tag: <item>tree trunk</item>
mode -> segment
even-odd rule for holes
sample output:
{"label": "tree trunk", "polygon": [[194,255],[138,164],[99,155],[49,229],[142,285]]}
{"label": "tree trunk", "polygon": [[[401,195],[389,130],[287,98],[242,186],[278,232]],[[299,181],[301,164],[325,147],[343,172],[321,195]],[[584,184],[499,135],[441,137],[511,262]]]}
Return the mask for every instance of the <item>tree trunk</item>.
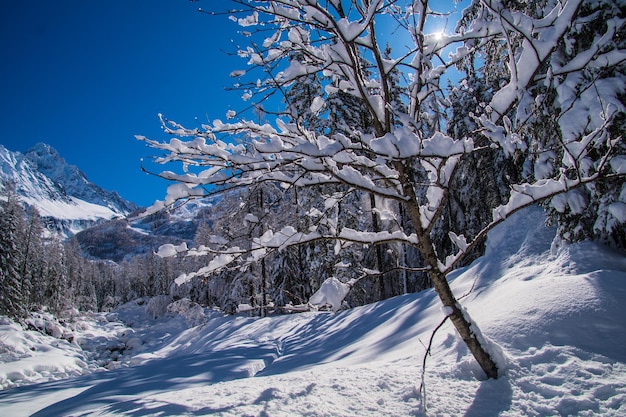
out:
{"label": "tree trunk", "polygon": [[428,231],[423,228],[419,204],[412,183],[407,175],[403,165],[399,163],[396,167],[400,173],[405,194],[410,198],[403,202],[418,238],[418,246],[426,264],[431,267],[428,273],[435,290],[444,306],[446,306],[449,313],[449,317],[464,342],[488,378],[496,379],[498,375],[497,366],[472,329],[472,325],[462,311],[458,302],[454,296],[445,275],[438,268],[438,259],[434,245]]}
{"label": "tree trunk", "polygon": [[[431,268],[428,273],[435,290],[444,306],[446,306],[449,312],[449,317],[462,339],[466,344],[472,354],[488,377],[496,379],[498,376],[498,371],[497,366],[472,329],[472,325],[462,311],[458,302],[453,294],[449,284],[445,276],[438,268],[438,260],[430,236],[418,233],[418,237],[420,241],[420,250],[426,262]],[[473,326],[477,326],[474,322]]]}
{"label": "tree trunk", "polygon": [[489,354],[484,348],[471,327],[472,325],[462,311],[458,302],[454,296],[445,275],[438,268],[438,259],[434,250],[434,247],[429,235],[420,230],[418,234],[420,250],[425,261],[431,268],[428,273],[435,290],[444,306],[446,306],[450,312],[449,316],[457,331],[488,378],[498,378],[498,373],[497,366]]}
{"label": "tree trunk", "polygon": [[466,344],[472,354],[488,377],[496,379],[498,376],[498,369],[490,354],[484,348],[471,327],[472,325],[464,314],[453,294],[446,278],[438,269],[432,269],[429,273],[431,280],[438,295],[444,306],[448,307],[450,312],[449,317],[462,339]]}
{"label": "tree trunk", "polygon": [[260,317],[267,317],[267,276],[265,258],[261,258],[261,269],[262,299],[261,304],[262,304],[261,308]]}
{"label": "tree trunk", "polygon": [[[383,249],[380,244],[375,246],[376,264],[376,268],[380,273],[378,276],[379,300],[384,300],[387,296],[387,292],[385,282],[385,276],[383,273]],[[376,206],[375,197],[373,193],[369,193],[370,201],[370,206],[373,232],[380,232],[381,228],[378,220],[378,216],[376,212]]]}

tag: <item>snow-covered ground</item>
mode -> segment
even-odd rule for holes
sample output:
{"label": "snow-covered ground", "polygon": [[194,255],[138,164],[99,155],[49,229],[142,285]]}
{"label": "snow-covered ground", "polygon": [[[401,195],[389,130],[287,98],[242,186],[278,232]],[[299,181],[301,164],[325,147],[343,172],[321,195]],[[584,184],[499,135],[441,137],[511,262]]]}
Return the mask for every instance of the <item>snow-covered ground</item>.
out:
{"label": "snow-covered ground", "polygon": [[626,262],[624,255],[591,243],[568,245],[554,243],[554,231],[544,227],[540,211],[535,210],[519,213],[489,235],[487,255],[451,276],[453,288],[486,337],[502,349],[502,378],[486,381],[448,321],[435,334],[422,379],[422,363],[431,335],[444,316],[433,291],[396,297],[390,300],[337,313],[305,313],[265,318],[226,317],[216,311],[199,311],[179,303],[174,312],[154,320],[148,312],[158,311],[159,303],[145,304],[129,303],[114,313],[90,315],[50,329],[58,338],[22,331],[6,320],[0,323],[0,416],[165,416],[169,415],[268,416],[626,416]]}

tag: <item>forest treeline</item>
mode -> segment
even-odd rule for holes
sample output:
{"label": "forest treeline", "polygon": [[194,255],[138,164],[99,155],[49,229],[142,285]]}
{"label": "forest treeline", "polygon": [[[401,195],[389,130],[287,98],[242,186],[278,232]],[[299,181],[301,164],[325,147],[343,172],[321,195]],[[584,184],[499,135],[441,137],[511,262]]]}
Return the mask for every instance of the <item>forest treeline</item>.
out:
{"label": "forest treeline", "polygon": [[171,265],[173,261],[159,258],[153,255],[133,258],[132,261],[119,264],[110,261],[86,259],[75,237],[65,240],[46,229],[36,209],[24,206],[17,195],[7,186],[0,198],[0,314],[19,320],[26,318],[30,312],[45,310],[58,314],[72,310],[91,311],[109,310],[122,303],[141,296],[149,296],[167,293],[172,280]]}
{"label": "forest treeline", "polygon": [[[197,225],[194,240],[187,242],[189,247],[208,249],[207,253],[195,256],[191,253],[170,257],[157,257],[158,246],[137,254],[130,253],[118,262],[96,259],[88,256],[75,236],[64,241],[44,227],[36,209],[24,206],[10,186],[6,186],[0,201],[0,284],[1,292],[0,313],[20,320],[30,312],[45,309],[57,314],[70,310],[93,311],[110,310],[121,304],[138,298],[166,295],[173,300],[185,298],[204,306],[216,307],[231,315],[243,306],[250,314],[263,315],[282,311],[283,306],[304,304],[328,277],[337,277],[341,282],[357,281],[345,300],[345,306],[363,305],[406,293],[420,291],[431,286],[420,252],[416,246],[394,241],[376,244],[322,239],[276,251],[242,267],[225,268],[187,280],[181,285],[176,284],[176,278],[202,269],[219,258],[222,245],[226,242],[247,251],[275,225],[288,221],[300,230],[320,227],[332,232],[340,228],[394,232],[402,229],[402,223],[410,221],[400,205],[382,201],[365,192],[346,187],[331,187],[299,190],[295,188],[283,189],[279,183],[268,182],[256,186],[226,193],[198,211],[194,221]],[[515,175],[517,168],[505,159],[486,156],[467,160],[460,168],[463,172],[451,194],[450,203],[434,231],[440,254],[447,254],[455,250],[446,236],[451,228],[461,227],[475,234],[489,221],[491,209],[505,201],[506,190],[500,177]],[[160,212],[152,215],[155,224],[169,221],[167,216]],[[479,246],[467,262],[483,253]],[[116,242],[125,237],[117,229]]]}
{"label": "forest treeline", "polygon": [[[65,240],[44,228],[44,222],[35,208],[24,206],[15,192],[7,186],[0,198],[0,314],[20,320],[32,312],[44,309],[57,314],[70,310],[105,311],[137,298],[167,295],[174,299],[187,298],[202,305],[219,308],[228,313],[235,313],[240,305],[251,307],[252,314],[266,314],[288,304],[304,304],[327,277],[336,276],[343,281],[364,275],[345,302],[351,306],[364,304],[408,292],[415,292],[431,286],[424,271],[398,270],[397,257],[412,258],[419,265],[419,254],[414,250],[407,250],[398,245],[372,246],[356,244],[339,252],[335,242],[317,242],[275,253],[242,270],[228,269],[206,276],[200,276],[180,286],[174,280],[182,274],[200,269],[211,261],[212,255],[161,258],[155,254],[157,247],[147,253],[129,254],[121,263],[87,257],[75,236]],[[215,242],[216,230],[243,247],[250,247],[253,238],[272,222],[285,215],[287,204],[311,204],[309,211],[315,214],[313,196],[299,196],[284,192],[279,186],[270,184],[251,193],[232,193],[199,212],[197,230],[190,246],[212,246]],[[342,195],[341,209],[361,216],[361,222],[372,221],[372,211],[362,197]],[[315,199],[322,210],[326,198],[340,198],[322,195]]]}

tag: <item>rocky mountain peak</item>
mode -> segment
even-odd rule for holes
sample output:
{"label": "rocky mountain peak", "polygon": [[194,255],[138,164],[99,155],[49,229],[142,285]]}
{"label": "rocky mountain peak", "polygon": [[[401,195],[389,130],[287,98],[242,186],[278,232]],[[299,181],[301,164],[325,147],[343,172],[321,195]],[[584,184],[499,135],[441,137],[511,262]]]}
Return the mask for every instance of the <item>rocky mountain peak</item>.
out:
{"label": "rocky mountain peak", "polygon": [[78,167],[68,164],[54,148],[44,143],[39,143],[24,154],[11,151],[0,145],[0,186],[10,182],[24,204],[36,208],[44,219],[44,223],[52,232],[56,232],[63,236],[69,236],[105,220],[125,216],[138,208],[134,203],[124,200],[115,192],[107,191],[89,181]]}

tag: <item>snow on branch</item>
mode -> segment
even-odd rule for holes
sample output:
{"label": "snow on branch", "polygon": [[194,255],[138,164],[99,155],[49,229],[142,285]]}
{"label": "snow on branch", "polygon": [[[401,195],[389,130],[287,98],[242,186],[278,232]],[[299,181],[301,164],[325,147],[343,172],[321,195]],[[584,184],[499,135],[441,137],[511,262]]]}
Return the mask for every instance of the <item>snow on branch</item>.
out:
{"label": "snow on branch", "polygon": [[[555,49],[565,33],[571,27],[571,23],[579,9],[583,0],[568,0],[564,4],[560,2],[542,19],[531,21],[527,19],[522,25],[520,20],[512,22],[502,14],[505,30],[512,30],[521,34],[524,39],[522,43],[521,53],[509,63],[510,71],[513,75],[508,83],[495,93],[489,104],[492,110],[490,118],[492,122],[500,120],[509,110],[518,99],[520,94],[530,85],[539,69],[551,52]],[[524,27],[532,27],[535,33],[525,33]]]}
{"label": "snow on branch", "polygon": [[[489,231],[518,211],[551,198],[565,197],[569,192],[585,185],[593,183],[598,180],[599,174],[585,178],[569,179],[563,176],[559,180],[549,179],[540,180],[533,184],[527,183],[514,186],[508,202],[493,209],[493,220],[487,225],[469,241],[462,235],[458,236],[453,232],[449,232],[449,237],[458,249],[457,253],[447,256],[444,262],[439,262],[438,266],[440,270],[446,273],[450,272],[469,250],[481,242],[486,236]],[[626,204],[618,203],[614,206],[616,215],[626,221],[625,210]],[[612,174],[606,178],[626,179],[626,171]],[[574,195],[569,198],[578,198]],[[573,206],[580,205],[574,202]]]}
{"label": "snow on branch", "polygon": [[[390,230],[356,229],[325,218],[308,231],[289,224],[270,225],[252,239],[247,259],[226,252],[217,256],[212,267],[238,260],[252,261],[294,245],[327,239],[366,244],[399,242],[423,247],[447,211],[459,167],[488,153],[511,160],[516,175],[502,176],[500,187],[511,189],[506,203],[492,209],[492,221],[473,238],[461,229],[446,233],[458,251],[448,259],[431,260],[431,267],[449,271],[489,229],[517,210],[599,180],[623,174],[623,148],[609,130],[626,109],[620,98],[626,90],[623,68],[626,52],[617,35],[624,26],[625,18],[614,11],[592,35],[597,44],[584,49],[571,46],[600,11],[580,17],[583,0],[552,1],[543,6],[521,3],[513,10],[496,1],[472,2],[454,33],[436,36],[426,29],[434,13],[425,2],[414,2],[406,6],[386,1],[326,1],[284,0],[240,3],[249,11],[235,21],[246,29],[251,45],[237,51],[251,68],[232,72],[235,77],[251,76],[255,68],[264,75],[248,84],[251,90],[282,93],[286,110],[257,122],[246,120],[240,112],[233,112],[234,120],[218,120],[191,130],[160,117],[166,133],[176,137],[162,143],[138,136],[151,147],[164,151],[157,163],[183,162],[183,172],[164,171],[158,175],[172,182],[164,201],[156,203],[151,212],[183,201],[263,184],[280,184],[285,189],[346,187],[403,207],[410,222],[396,221]],[[390,41],[382,29],[391,21],[397,31],[405,33],[409,46],[383,49],[379,46]],[[581,206],[564,200],[563,196],[554,200],[555,208]],[[300,212],[314,214],[318,208],[308,207]],[[340,202],[329,198],[326,203],[336,208]],[[614,200],[623,199],[623,193],[615,193]],[[612,201],[620,218],[618,201]],[[449,91],[442,83],[450,81]],[[544,127],[548,119],[555,124]]]}

